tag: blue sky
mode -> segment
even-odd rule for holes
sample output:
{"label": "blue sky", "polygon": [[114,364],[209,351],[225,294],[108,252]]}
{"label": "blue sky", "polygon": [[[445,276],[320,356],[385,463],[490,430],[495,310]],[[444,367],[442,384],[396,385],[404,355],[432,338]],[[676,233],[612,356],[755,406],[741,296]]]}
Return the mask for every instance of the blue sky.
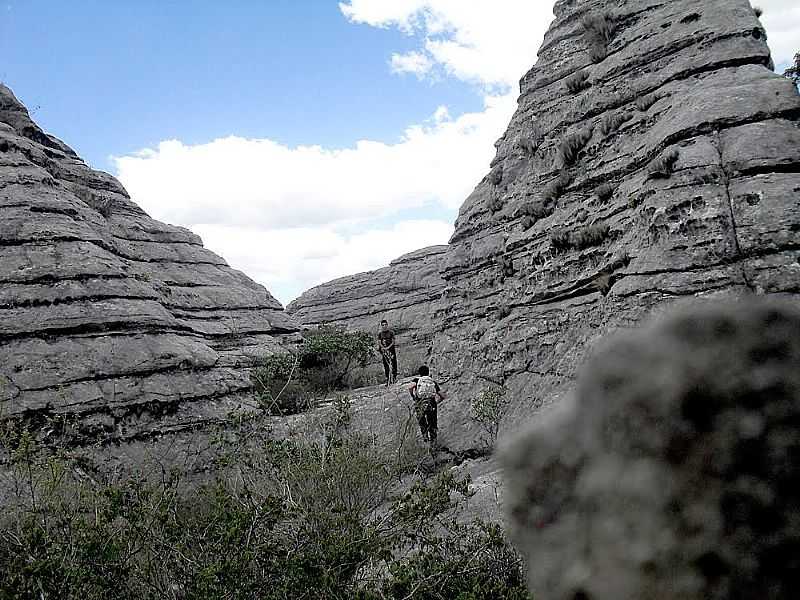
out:
{"label": "blue sky", "polygon": [[99,169],[114,170],[110,157],[128,154],[172,138],[193,145],[233,134],[256,138],[267,137],[290,145],[313,144],[346,148],[361,139],[395,142],[407,125],[424,121],[442,104],[459,113],[482,108],[481,90],[455,78],[442,78],[435,83],[412,76],[398,77],[387,68],[387,56],[415,46],[415,39],[398,31],[350,23],[335,3],[328,0],[236,0],[232,2],[148,0],[7,0],[0,21],[0,76],[34,112],[38,122],[67,141],[88,162]]}
{"label": "blue sky", "polygon": [[[485,171],[516,104],[518,78],[535,62],[536,52],[552,17],[552,0],[191,0],[0,0],[0,80],[8,84],[45,129],[63,139],[93,166],[117,175],[137,202],[155,218],[191,228],[202,236],[207,246],[264,285],[285,303],[311,286],[339,276],[380,267],[402,253],[448,240],[458,208]],[[761,0],[771,45],[778,64],[788,61],[800,36],[800,5],[794,0]]]}

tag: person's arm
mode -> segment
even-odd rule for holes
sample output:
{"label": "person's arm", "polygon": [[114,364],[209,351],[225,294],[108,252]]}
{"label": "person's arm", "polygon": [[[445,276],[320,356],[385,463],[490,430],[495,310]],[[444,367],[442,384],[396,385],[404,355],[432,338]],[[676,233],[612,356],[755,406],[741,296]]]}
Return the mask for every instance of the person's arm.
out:
{"label": "person's arm", "polygon": [[440,401],[445,401],[446,397],[441,390],[439,385],[437,384],[439,383],[434,382],[435,384],[435,389]]}
{"label": "person's arm", "polygon": [[395,337],[393,333],[390,339],[390,342],[388,346],[386,346],[386,350],[390,350],[394,348],[395,346]]}
{"label": "person's arm", "polygon": [[416,391],[417,380],[413,380],[412,384],[410,385],[408,389],[410,395],[412,399],[415,399],[415,389]]}

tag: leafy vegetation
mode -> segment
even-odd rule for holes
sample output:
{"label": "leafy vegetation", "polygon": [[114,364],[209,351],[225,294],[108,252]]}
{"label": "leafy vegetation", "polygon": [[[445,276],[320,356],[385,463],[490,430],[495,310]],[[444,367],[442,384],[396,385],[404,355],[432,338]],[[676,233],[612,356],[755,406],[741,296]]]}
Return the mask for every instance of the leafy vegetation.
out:
{"label": "leafy vegetation", "polygon": [[304,333],[302,344],[295,352],[275,354],[265,358],[254,371],[252,376],[257,396],[262,407],[271,414],[282,415],[297,413],[309,407],[316,398],[346,387],[348,378],[356,367],[363,367],[372,359],[374,343],[369,333],[357,331],[350,332],[334,327],[321,327]]}
{"label": "leafy vegetation", "polygon": [[3,474],[4,511],[0,517],[0,597],[20,599],[62,598],[66,600],[149,599],[338,599],[463,598],[527,598],[521,561],[498,526],[477,521],[465,522],[458,516],[469,491],[469,480],[448,471],[426,478],[415,466],[415,455],[350,430],[338,410],[302,436],[280,441],[261,437],[246,445],[221,442],[214,478],[195,483],[161,464],[121,480],[106,479],[97,473],[88,473],[63,455],[44,453],[26,432],[2,440],[9,463]]}
{"label": "leafy vegetation", "polygon": [[510,406],[510,399],[506,394],[506,389],[499,386],[492,386],[481,391],[470,403],[470,411],[472,418],[480,424],[488,437],[487,444],[490,448],[494,447],[503,420],[507,413]]}

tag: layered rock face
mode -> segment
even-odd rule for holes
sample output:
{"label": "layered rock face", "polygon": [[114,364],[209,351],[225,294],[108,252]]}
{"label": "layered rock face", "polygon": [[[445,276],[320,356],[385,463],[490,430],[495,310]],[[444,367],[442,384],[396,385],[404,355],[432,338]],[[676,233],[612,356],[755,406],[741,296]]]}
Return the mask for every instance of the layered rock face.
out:
{"label": "layered rock face", "polygon": [[459,383],[461,401],[440,414],[443,432],[466,424],[466,399],[491,381],[509,388],[514,399],[509,426],[526,422],[545,405],[556,402],[572,388],[575,371],[595,342],[615,328],[627,327],[681,299],[716,295],[785,294],[795,297],[800,288],[800,98],[793,84],[772,72],[765,32],[747,0],[601,1],[559,1],[536,65],[522,80],[519,107],[501,141],[490,173],[463,204],[441,272],[447,286],[435,314],[434,365],[439,374]]}
{"label": "layered rock face", "polygon": [[[447,246],[432,246],[400,257],[387,267],[374,271],[337,279],[307,291],[287,306],[287,312],[303,327],[314,327],[325,324],[377,333],[381,319],[386,319],[397,336],[398,369],[400,373],[410,374],[429,359],[434,327],[432,319],[435,305],[446,286],[439,272]],[[382,378],[382,369],[373,365],[372,371]]]}
{"label": "layered rock face", "polygon": [[574,402],[565,402],[543,419],[508,457],[508,507],[516,543],[528,557],[530,587],[536,596],[555,600],[581,598],[601,600],[676,599],[701,600],[793,597],[800,582],[800,521],[797,517],[800,439],[800,315],[795,302],[751,301],[738,303],[708,303],[607,343],[582,374]]}
{"label": "layered rock face", "polygon": [[66,435],[75,444],[143,439],[167,431],[190,429],[216,419],[245,400],[251,385],[247,370],[254,358],[274,351],[297,327],[267,290],[227,265],[223,259],[202,247],[202,241],[188,230],[154,221],[137,206],[114,177],[89,169],[69,147],[39,129],[8,88],[0,85],[0,415],[25,419],[51,435]]}

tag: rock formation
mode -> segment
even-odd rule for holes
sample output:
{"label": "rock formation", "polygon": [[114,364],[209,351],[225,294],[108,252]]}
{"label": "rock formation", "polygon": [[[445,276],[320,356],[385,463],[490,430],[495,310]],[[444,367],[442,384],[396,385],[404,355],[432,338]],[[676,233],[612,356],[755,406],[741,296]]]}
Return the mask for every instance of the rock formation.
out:
{"label": "rock formation", "polygon": [[[433,310],[446,284],[438,273],[447,246],[433,246],[400,257],[387,267],[371,272],[340,278],[307,291],[287,306],[287,311],[301,326],[314,327],[322,324],[335,325],[377,333],[380,321],[386,318],[397,335],[399,374],[409,374],[430,358],[433,333]],[[381,380],[384,374],[379,364],[371,369]]]}
{"label": "rock formation", "polygon": [[[522,78],[518,108],[501,140],[491,170],[462,205],[454,234],[440,264],[444,286],[432,309],[415,303],[415,313],[433,314],[432,366],[439,377],[448,380],[453,403],[441,413],[442,432],[460,432],[447,442],[457,449],[474,442],[467,411],[468,399],[487,384],[506,385],[515,401],[506,425],[514,428],[569,393],[588,350],[609,331],[633,325],[674,302],[695,297],[752,294],[797,294],[800,290],[800,96],[790,81],[774,73],[763,27],[747,0],[619,0],[560,0],[555,7],[555,19],[547,33],[536,66]],[[372,294],[374,273],[348,279],[346,296],[338,283],[318,287],[314,293],[315,313],[345,323],[363,324],[364,300]]]}
{"label": "rock formation", "polygon": [[521,81],[520,105],[501,141],[491,171],[463,204],[442,270],[448,288],[435,314],[435,368],[462,386],[463,397],[491,381],[507,386],[516,400],[510,424],[525,422],[544,405],[555,402],[572,388],[576,369],[595,342],[614,329],[628,326],[680,299],[706,296],[800,293],[800,96],[790,81],[773,73],[764,30],[747,0],[603,1],[562,0],[555,5],[556,18],[547,33],[536,65]]}
{"label": "rock formation", "polygon": [[297,328],[270,293],[203,247],[200,239],[190,231],[153,220],[136,205],[113,177],[88,168],[68,146],[38,128],[8,88],[0,85],[0,416],[27,420],[44,436],[65,435],[75,444],[143,439],[165,432],[191,429],[213,420],[241,404],[251,386],[248,369],[254,358],[273,351]]}
{"label": "rock formation", "polygon": [[636,600],[647,599],[714,600],[748,598],[781,599],[793,597],[800,582],[800,521],[797,516],[800,442],[800,315],[795,304],[753,300],[737,303],[712,303],[676,315],[643,330],[629,333],[602,347],[582,375],[574,401],[564,402],[537,425],[510,455],[506,480],[509,513],[516,542],[528,559],[530,587],[536,597],[552,599]]}

